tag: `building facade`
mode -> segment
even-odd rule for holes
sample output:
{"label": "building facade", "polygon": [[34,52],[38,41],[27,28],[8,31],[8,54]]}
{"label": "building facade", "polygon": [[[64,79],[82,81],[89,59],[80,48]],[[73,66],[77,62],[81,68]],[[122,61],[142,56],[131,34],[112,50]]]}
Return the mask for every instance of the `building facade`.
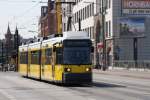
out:
{"label": "building facade", "polygon": [[41,35],[39,36],[44,37],[47,35],[48,35],[48,6],[42,6],[41,9],[41,15],[39,24],[40,28],[39,26],[41,32],[40,33]]}
{"label": "building facade", "polygon": [[[69,31],[75,31],[79,31],[79,30],[88,32],[89,37],[91,38],[93,42],[93,46],[96,47],[95,39],[96,37],[96,33],[95,29],[96,31],[95,25],[96,27],[95,22],[95,16],[96,16],[98,11],[97,12],[97,7],[100,7],[96,5],[96,0],[63,0],[66,2],[76,2],[76,4],[75,5],[71,5],[71,9],[69,5],[64,5],[63,8],[64,13],[62,18],[63,24],[63,31],[68,31],[67,29],[68,27],[68,17],[72,16],[71,27],[70,29],[69,27]],[[95,53],[91,56],[93,56],[93,63],[96,64],[96,50]],[[81,30],[79,27],[79,23],[81,23]],[[96,29],[100,30],[100,26]],[[100,17],[98,16],[96,17],[98,18]]]}
{"label": "building facade", "polygon": [[[72,28],[76,28],[74,27],[73,16],[74,16],[73,12],[74,4],[72,3],[65,3],[67,4],[63,3],[62,4],[62,32],[68,31],[72,31],[74,29]],[[73,0],[60,0],[63,2],[76,2]]]}
{"label": "building facade", "polygon": [[[73,18],[72,19],[72,31],[78,31],[79,29],[79,18],[81,21],[81,30],[86,31],[89,33],[89,37],[93,40],[93,44],[95,48],[94,59],[94,65],[101,64],[102,60],[101,54],[103,53],[103,34],[104,34],[105,38],[106,46],[106,61],[108,66],[113,66],[113,64],[117,61],[138,61],[149,60],[150,58],[149,53],[150,55],[150,48],[149,44],[150,40],[150,29],[148,24],[150,20],[150,1],[148,0],[95,0],[75,0],[76,3],[77,4],[73,6],[72,13]],[[104,14],[105,15],[104,24],[102,22],[102,5],[105,5],[106,11]],[[67,18],[63,16],[63,31],[66,31],[67,23]],[[103,26],[104,28],[105,33],[102,34],[102,30]],[[68,7],[66,6],[64,11],[68,11]],[[101,3],[106,1],[106,5]],[[64,0],[67,1],[71,1],[69,0]],[[63,15],[66,16],[67,14]]]}
{"label": "building facade", "polygon": [[52,34],[58,33],[57,32],[57,23],[56,12],[54,12],[55,8],[55,4],[54,1],[48,0],[48,6],[42,6],[41,9],[41,16],[39,20],[39,30],[38,28],[39,32],[39,36],[44,37],[46,37]]}
{"label": "building facade", "polygon": [[[138,61],[150,60],[150,55],[149,57],[150,52],[150,48],[149,44],[150,40],[150,31],[149,24],[148,24],[150,20],[150,1],[144,0],[107,0],[107,4],[105,18],[105,33],[107,56],[108,54],[107,58],[109,63],[108,65],[112,65],[115,61]],[[100,8],[97,7],[97,11],[101,9],[101,6],[102,0],[97,0],[97,4],[98,2],[100,4]]]}
{"label": "building facade", "polygon": [[81,30],[86,31],[89,33],[89,37],[91,37],[91,39],[94,39],[94,17],[96,13],[96,4],[95,6],[96,0],[87,0],[89,1],[85,0],[76,0],[76,4],[73,8],[73,21],[74,25],[72,29],[74,31],[78,31],[79,29],[79,18],[81,21]]}

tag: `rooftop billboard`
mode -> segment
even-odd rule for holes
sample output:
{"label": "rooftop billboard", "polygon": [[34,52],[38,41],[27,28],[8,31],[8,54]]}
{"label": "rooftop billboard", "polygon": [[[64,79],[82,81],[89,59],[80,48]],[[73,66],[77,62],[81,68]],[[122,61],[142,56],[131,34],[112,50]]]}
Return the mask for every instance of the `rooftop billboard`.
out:
{"label": "rooftop billboard", "polygon": [[128,15],[149,15],[150,13],[150,0],[122,0],[122,13]]}
{"label": "rooftop billboard", "polygon": [[120,37],[144,37],[145,35],[145,18],[121,18],[120,21]]}

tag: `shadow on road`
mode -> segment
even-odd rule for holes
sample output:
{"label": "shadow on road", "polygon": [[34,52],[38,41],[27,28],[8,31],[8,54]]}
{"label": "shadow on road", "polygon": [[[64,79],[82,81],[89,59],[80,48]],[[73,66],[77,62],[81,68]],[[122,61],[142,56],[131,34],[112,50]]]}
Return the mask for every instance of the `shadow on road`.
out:
{"label": "shadow on road", "polygon": [[62,84],[64,85],[60,84],[56,84],[59,86],[72,87],[89,87],[102,88],[126,88],[126,86],[115,84],[108,83],[100,82],[94,82],[91,84]]}
{"label": "shadow on road", "polygon": [[126,86],[115,84],[108,83],[100,82],[93,82],[92,86],[100,88],[125,88]]}
{"label": "shadow on road", "polygon": [[48,84],[55,85],[62,87],[90,87],[103,88],[126,88],[126,86],[116,84],[101,82],[94,82],[90,84],[69,84],[57,83],[48,81],[42,80],[31,78],[27,77],[29,78],[25,77],[23,78],[31,79],[35,81],[43,82]]}

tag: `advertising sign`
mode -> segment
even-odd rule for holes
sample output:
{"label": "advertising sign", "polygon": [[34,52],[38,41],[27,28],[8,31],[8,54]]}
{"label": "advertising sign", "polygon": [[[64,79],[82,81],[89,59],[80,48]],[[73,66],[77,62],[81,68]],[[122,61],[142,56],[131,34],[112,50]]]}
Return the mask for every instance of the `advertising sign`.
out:
{"label": "advertising sign", "polygon": [[120,21],[120,36],[123,37],[144,37],[145,35],[145,19],[143,18],[121,18]]}
{"label": "advertising sign", "polygon": [[127,14],[132,15],[149,15],[150,13],[150,0],[122,0],[122,13],[124,14],[126,14],[129,15]]}

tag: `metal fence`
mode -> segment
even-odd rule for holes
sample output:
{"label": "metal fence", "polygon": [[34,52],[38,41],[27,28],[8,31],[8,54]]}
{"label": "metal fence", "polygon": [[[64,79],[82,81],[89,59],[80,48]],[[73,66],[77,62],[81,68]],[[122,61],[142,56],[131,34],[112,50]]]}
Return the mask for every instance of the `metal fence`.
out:
{"label": "metal fence", "polygon": [[130,61],[126,60],[128,61],[122,60],[124,61],[114,61],[113,67],[125,68],[128,69],[132,68],[141,69],[150,69],[150,61],[145,61],[147,60],[141,61]]}
{"label": "metal fence", "polygon": [[3,72],[10,71],[16,71],[16,67],[13,63],[12,65],[8,64],[0,64],[0,71],[5,71]]}

